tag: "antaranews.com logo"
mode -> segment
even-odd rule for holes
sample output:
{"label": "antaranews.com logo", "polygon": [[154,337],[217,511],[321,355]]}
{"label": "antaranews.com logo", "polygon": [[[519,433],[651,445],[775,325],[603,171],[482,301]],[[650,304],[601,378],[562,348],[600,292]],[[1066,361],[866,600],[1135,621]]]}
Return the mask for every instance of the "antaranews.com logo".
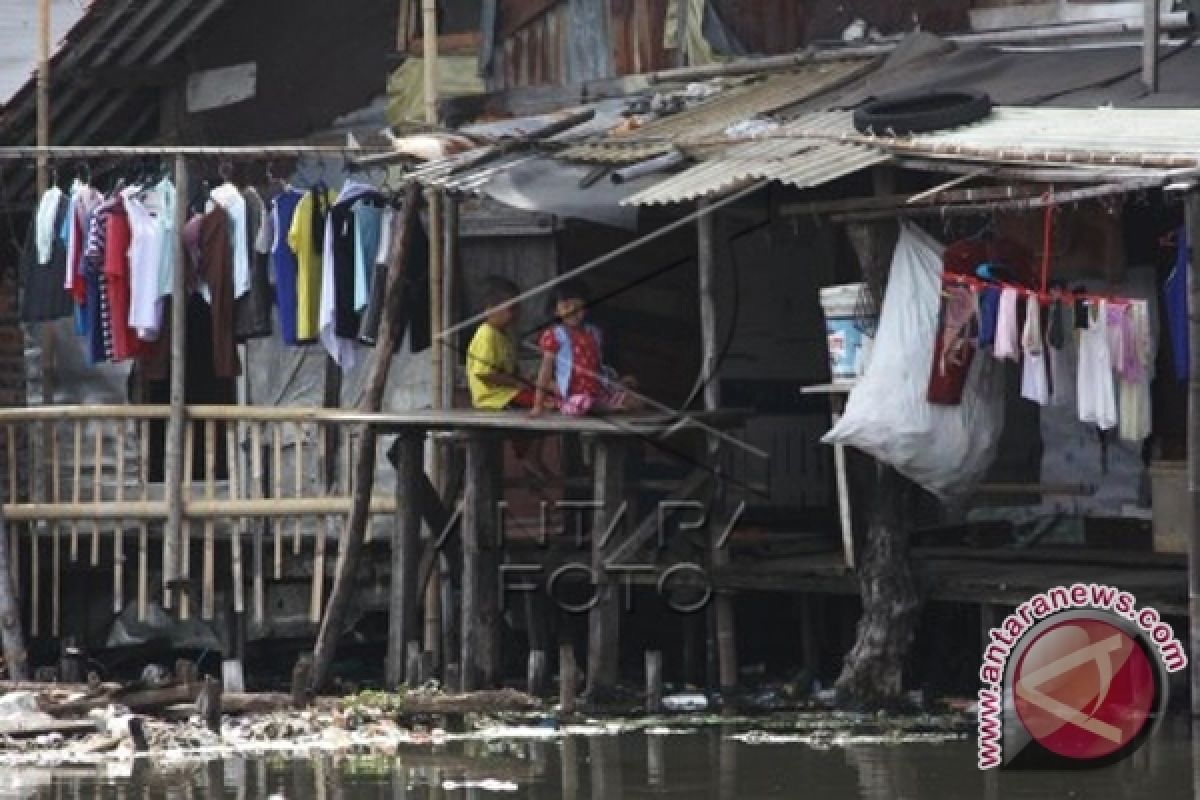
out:
{"label": "antaranews.com logo", "polygon": [[979,675],[982,684],[978,699],[979,768],[984,769],[1076,769],[1106,766],[1127,757],[1148,739],[1161,720],[1167,701],[1167,674],[1184,669],[1188,663],[1186,652],[1171,628],[1152,607],[1139,608],[1133,595],[1110,586],[1080,583],[1046,590],[1023,603],[990,632]]}

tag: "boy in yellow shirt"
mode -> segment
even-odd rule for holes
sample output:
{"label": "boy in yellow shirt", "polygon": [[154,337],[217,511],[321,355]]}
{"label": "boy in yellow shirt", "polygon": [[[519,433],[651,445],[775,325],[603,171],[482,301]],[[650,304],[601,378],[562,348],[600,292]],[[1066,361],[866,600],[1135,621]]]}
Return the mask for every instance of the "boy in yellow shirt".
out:
{"label": "boy in yellow shirt", "polygon": [[[473,408],[496,411],[532,408],[535,394],[534,387],[519,376],[516,345],[510,333],[519,318],[519,308],[516,304],[506,307],[501,306],[519,295],[520,291],[514,283],[502,277],[493,277],[488,279],[484,302],[487,315],[476,331],[468,347],[466,359],[466,370]],[[531,447],[528,441],[514,440],[514,450],[526,468],[537,476],[545,476],[545,469],[540,460],[540,447]]]}

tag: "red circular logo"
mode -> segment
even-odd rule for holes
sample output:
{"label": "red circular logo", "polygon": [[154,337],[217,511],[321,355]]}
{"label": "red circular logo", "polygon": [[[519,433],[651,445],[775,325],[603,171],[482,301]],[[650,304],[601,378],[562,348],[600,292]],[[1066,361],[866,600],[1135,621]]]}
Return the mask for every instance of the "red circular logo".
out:
{"label": "red circular logo", "polygon": [[1090,760],[1107,757],[1129,744],[1152,723],[1159,692],[1154,667],[1141,643],[1116,625],[1102,619],[1074,617],[1039,631],[1023,652],[1012,673],[1011,686],[1018,716],[1031,737],[1052,753],[1069,759]]}

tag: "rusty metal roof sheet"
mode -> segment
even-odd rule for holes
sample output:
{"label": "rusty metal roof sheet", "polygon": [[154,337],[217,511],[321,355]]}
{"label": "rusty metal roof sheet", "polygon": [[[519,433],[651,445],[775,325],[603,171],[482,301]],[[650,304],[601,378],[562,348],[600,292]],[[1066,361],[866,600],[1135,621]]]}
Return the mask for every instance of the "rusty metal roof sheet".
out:
{"label": "rusty metal roof sheet", "polygon": [[821,112],[803,116],[773,131],[768,138],[753,139],[733,145],[698,165],[667,178],[624,201],[629,205],[653,205],[683,202],[720,193],[747,182],[766,179],[775,180],[799,188],[811,188],[889,160],[887,153],[870,147],[812,137],[833,137],[854,132],[850,112]]}
{"label": "rusty metal roof sheet", "polygon": [[579,161],[616,164],[632,163],[663,154],[685,140],[719,135],[735,123],[797,105],[815,96],[847,84],[873,67],[875,61],[867,59],[848,59],[809,65],[794,71],[773,74],[734,86],[718,94],[712,99],[686,111],[653,120],[631,133],[610,136],[602,140],[573,147],[560,154],[562,158]]}

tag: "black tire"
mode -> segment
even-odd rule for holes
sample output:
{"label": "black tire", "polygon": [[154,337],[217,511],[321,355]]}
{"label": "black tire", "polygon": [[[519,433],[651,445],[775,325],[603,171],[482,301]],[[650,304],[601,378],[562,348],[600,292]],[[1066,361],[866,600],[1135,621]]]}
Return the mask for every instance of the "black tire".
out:
{"label": "black tire", "polygon": [[869,100],[853,113],[853,123],[859,132],[881,135],[918,133],[952,128],[978,121],[989,115],[993,106],[987,93],[972,91],[943,91],[935,90],[896,94]]}

